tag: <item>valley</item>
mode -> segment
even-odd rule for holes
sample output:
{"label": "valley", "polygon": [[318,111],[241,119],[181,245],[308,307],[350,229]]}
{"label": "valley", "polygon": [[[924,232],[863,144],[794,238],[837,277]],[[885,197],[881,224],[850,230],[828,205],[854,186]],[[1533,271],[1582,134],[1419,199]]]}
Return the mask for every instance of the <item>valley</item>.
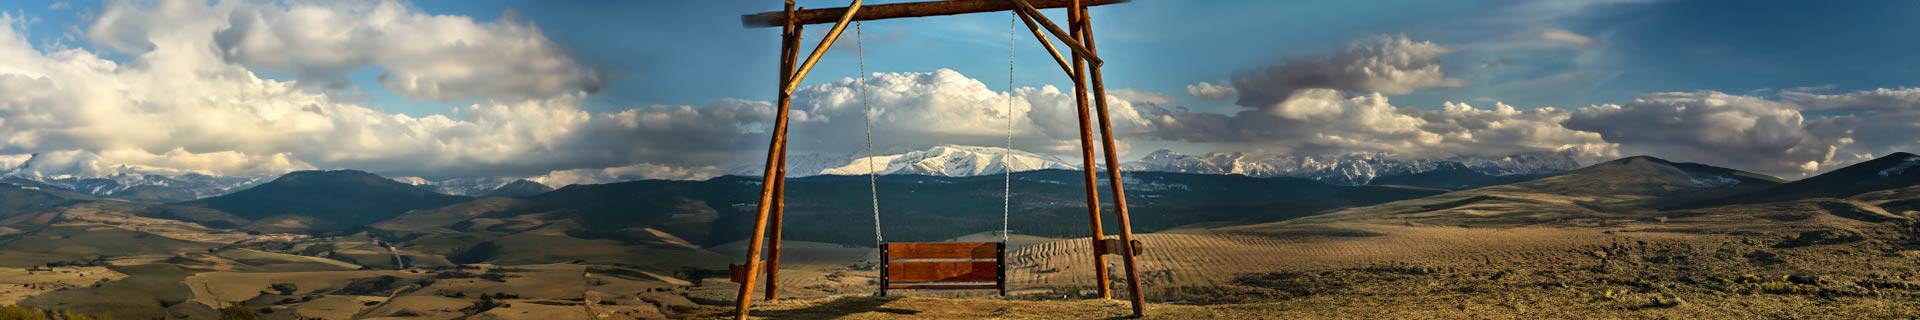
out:
{"label": "valley", "polygon": [[[1499,315],[1730,318],[1793,316],[1905,317],[1920,311],[1900,303],[1920,296],[1920,186],[1904,168],[1914,155],[1898,154],[1818,176],[1794,181],[1706,165],[1635,156],[1551,174],[1454,190],[1402,185],[1341,185],[1300,178],[1129,171],[1128,190],[1144,250],[1141,270],[1153,318],[1257,318],[1275,313],[1321,318],[1373,311],[1389,317],[1486,317]],[[12,188],[7,199],[24,199],[0,220],[0,301],[25,307],[112,315],[118,318],[209,317],[227,308],[246,307],[269,319],[325,318],[538,319],[596,314],[611,318],[702,318],[727,314],[737,286],[727,280],[726,264],[740,262],[757,179],[730,176],[698,181],[643,180],[552,189],[513,181],[487,197],[451,196],[360,171],[295,172],[234,193],[171,204],[128,202],[42,189]],[[1125,307],[1086,299],[1094,284],[1077,171],[1039,170],[1014,173],[1007,299],[986,291],[900,292],[889,298],[872,298],[876,259],[865,177],[827,175],[792,179],[780,301],[757,307],[754,314],[773,318],[1022,317],[1051,314],[1123,316]],[[884,226],[890,241],[998,241],[998,192],[1000,176],[951,177],[897,174],[879,176]],[[951,299],[986,299],[974,306]],[[1028,300],[1076,302],[1029,305]],[[1849,190],[1813,194],[1798,190]]]}

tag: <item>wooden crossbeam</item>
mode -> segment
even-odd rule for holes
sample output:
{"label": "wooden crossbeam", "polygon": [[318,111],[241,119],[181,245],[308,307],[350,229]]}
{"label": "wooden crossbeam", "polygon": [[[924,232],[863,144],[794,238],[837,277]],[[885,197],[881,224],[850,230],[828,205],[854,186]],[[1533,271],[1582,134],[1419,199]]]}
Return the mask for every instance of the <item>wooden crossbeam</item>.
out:
{"label": "wooden crossbeam", "polygon": [[[851,20],[861,21],[974,13],[1015,10],[1016,5],[1006,0],[950,0],[869,5],[861,9]],[[824,8],[818,9],[800,10],[794,13],[795,25],[833,23],[846,13],[847,8]],[[743,15],[741,19],[743,26],[749,28],[776,27],[784,26],[787,18],[785,11],[775,11]],[[1065,8],[1071,6],[1073,0],[1030,0],[1031,4],[1040,9]],[[1083,0],[1087,6],[1097,6],[1130,2],[1132,0]]]}

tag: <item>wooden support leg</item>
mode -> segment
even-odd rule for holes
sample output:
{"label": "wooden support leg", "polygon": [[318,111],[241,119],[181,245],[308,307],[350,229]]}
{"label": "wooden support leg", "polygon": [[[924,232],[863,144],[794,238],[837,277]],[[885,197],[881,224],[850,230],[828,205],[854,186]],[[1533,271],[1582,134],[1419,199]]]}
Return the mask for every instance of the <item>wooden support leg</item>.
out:
{"label": "wooden support leg", "polygon": [[768,301],[772,301],[778,299],[778,291],[779,267],[780,263],[784,208],[784,179],[784,173],[778,181],[777,179],[774,189],[775,198],[773,211],[769,219],[769,235],[767,271],[765,296]]}
{"label": "wooden support leg", "polygon": [[[1138,317],[1144,316],[1144,300],[1143,289],[1140,284],[1138,268],[1129,212],[1122,175],[1119,166],[1116,144],[1110,120],[1101,67],[1096,65],[1091,68],[1091,81],[1103,144],[1104,155],[1119,229],[1125,271],[1127,275],[1128,287],[1131,297],[1133,316]],[[1075,8],[1069,9],[1079,12],[1080,37],[1089,50],[1097,53],[1089,15],[1084,5],[1076,3]]]}
{"label": "wooden support leg", "polygon": [[[769,236],[767,272],[765,295],[767,300],[771,301],[778,299],[778,286],[784,211],[784,202],[785,180],[784,169],[781,169],[774,188],[774,208],[769,219]],[[784,152],[780,157],[784,168]]]}
{"label": "wooden support leg", "polygon": [[[1084,180],[1091,233],[1090,240],[1092,246],[1098,246],[1104,237],[1097,186],[1097,171],[1091,127],[1089,100],[1089,95],[1085,81],[1087,70],[1086,62],[1079,51],[1074,51],[1071,58],[1074,71],[1073,82],[1076,87],[1075,91],[1083,160]],[[1104,299],[1111,298],[1111,288],[1108,279],[1109,273],[1104,255],[1094,253],[1093,258],[1098,297]],[[1072,34],[1077,34],[1082,25],[1077,22],[1080,18],[1077,10],[1068,10],[1070,26],[1073,30]]]}
{"label": "wooden support leg", "polygon": [[[761,271],[760,267],[761,253],[765,239],[770,212],[775,205],[774,190],[779,179],[777,168],[785,151],[789,107],[791,103],[791,99],[786,90],[793,79],[791,71],[783,69],[780,77],[783,81],[780,85],[776,115],[766,163],[763,173],[762,189],[749,239],[746,272],[736,297],[736,319],[743,320],[747,319],[749,312],[756,279]],[[791,47],[794,41],[783,41],[783,50],[798,50]],[[794,5],[789,1],[786,6],[790,13]],[[792,38],[796,36],[792,33],[786,33],[783,37]]]}
{"label": "wooden support leg", "polygon": [[[778,176],[774,186],[774,206],[770,219],[770,240],[768,256],[766,288],[766,299],[770,301],[777,299],[781,254],[782,235],[784,227],[786,171],[787,151],[783,148],[778,157],[779,164],[775,171]],[[783,48],[781,63],[780,85],[784,87],[787,81],[791,81],[796,60],[799,42],[802,34],[802,26],[794,25],[787,28],[787,34],[783,34]],[[781,93],[781,100],[790,102],[791,98],[789,94]]]}

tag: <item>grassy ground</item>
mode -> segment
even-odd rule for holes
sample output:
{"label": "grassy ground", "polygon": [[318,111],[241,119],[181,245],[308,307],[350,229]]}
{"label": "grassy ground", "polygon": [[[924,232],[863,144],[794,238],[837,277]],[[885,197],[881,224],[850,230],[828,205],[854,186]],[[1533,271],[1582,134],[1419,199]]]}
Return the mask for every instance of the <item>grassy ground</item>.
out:
{"label": "grassy ground", "polygon": [[[1669,318],[1684,319],[1915,318],[1920,316],[1920,266],[1920,228],[1893,222],[1864,222],[1795,206],[1677,213],[1669,218],[1614,223],[1609,226],[1475,227],[1404,224],[1333,224],[1266,229],[1261,232],[1200,230],[1141,235],[1148,245],[1141,261],[1150,318],[1178,319],[1367,318]],[[1125,316],[1127,308],[1108,301],[1072,300],[1092,285],[1085,238],[1025,246],[1009,254],[1015,301],[973,292],[902,292],[911,298],[827,298],[794,294],[795,300],[755,304],[755,316],[779,319],[999,318],[1016,319],[1077,319]],[[723,300],[688,317],[724,317],[731,310]],[[871,291],[870,284],[832,294],[863,295]],[[708,279],[718,287],[734,288],[722,280]]]}
{"label": "grassy ground", "polygon": [[143,266],[110,267],[113,271],[129,275],[124,279],[108,282],[95,286],[50,292],[21,301],[20,305],[32,308],[65,310],[95,314],[106,314],[118,319],[147,319],[167,316],[166,308],[186,301],[192,293],[181,281],[192,273],[172,265],[141,265]]}
{"label": "grassy ground", "polygon": [[[1414,285],[1401,292],[1380,292],[1302,297],[1266,302],[1194,305],[1148,304],[1145,319],[1341,319],[1364,318],[1390,319],[1645,318],[1676,319],[1894,319],[1920,317],[1920,307],[1913,306],[1911,297],[1830,297],[1764,294],[1726,297],[1697,296],[1673,306],[1652,302],[1649,294],[1617,293],[1611,298],[1582,291],[1587,288],[1560,290],[1538,290],[1519,288],[1509,291],[1474,291],[1470,287]],[[923,297],[886,298],[870,297],[846,297],[757,303],[750,315],[759,319],[1115,319],[1130,316],[1130,305],[1123,300],[1038,301]],[[694,319],[728,318],[732,313],[731,307],[708,306],[696,311],[680,314],[679,318]]]}

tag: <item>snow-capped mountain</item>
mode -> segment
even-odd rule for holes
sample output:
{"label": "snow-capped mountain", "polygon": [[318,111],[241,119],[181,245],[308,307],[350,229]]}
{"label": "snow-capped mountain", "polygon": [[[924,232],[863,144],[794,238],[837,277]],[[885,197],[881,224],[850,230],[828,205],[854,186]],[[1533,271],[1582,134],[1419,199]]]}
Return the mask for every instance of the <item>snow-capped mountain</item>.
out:
{"label": "snow-capped mountain", "polygon": [[[1010,168],[1015,172],[1051,169],[1075,169],[1076,165],[1053,156],[997,147],[942,145],[922,150],[916,150],[895,154],[864,157],[857,155],[838,155],[811,153],[797,153],[788,155],[787,176],[798,177],[821,175],[864,175],[870,172],[884,175],[903,174],[955,177],[988,175],[1004,173]],[[758,164],[740,166],[726,172],[733,174],[745,176],[760,176],[764,168]]]}
{"label": "snow-capped mountain", "polygon": [[1332,156],[1255,155],[1243,153],[1210,153],[1202,155],[1186,155],[1163,149],[1154,152],[1139,160],[1122,164],[1123,170],[1191,173],[1202,174],[1229,174],[1259,177],[1290,177],[1311,179],[1340,185],[1364,185],[1379,177],[1415,174],[1437,170],[1464,167],[1472,171],[1491,176],[1501,176],[1554,173],[1580,168],[1571,155],[1560,153],[1533,153],[1494,158],[1461,157],[1442,159],[1394,159],[1382,154],[1360,153]]}
{"label": "snow-capped mountain", "polygon": [[[1129,171],[1139,171],[1242,175],[1257,177],[1290,177],[1311,179],[1339,185],[1364,185],[1379,177],[1407,175],[1441,170],[1468,171],[1489,176],[1531,175],[1555,173],[1580,168],[1570,153],[1533,153],[1499,157],[1461,157],[1442,159],[1396,159],[1384,154],[1359,153],[1335,156],[1258,155],[1243,153],[1211,153],[1200,155],[1188,155],[1160,149],[1136,161],[1123,163],[1122,168]],[[999,174],[1010,168],[1015,172],[1050,169],[1076,170],[1080,167],[1079,163],[1054,156],[996,147],[942,145],[927,149],[869,157],[800,153],[788,155],[788,177],[822,175],[863,175],[868,173],[870,161],[872,170],[879,174],[910,174],[954,177]],[[738,167],[727,172],[738,175],[759,176],[763,168],[757,164]]]}
{"label": "snow-capped mountain", "polygon": [[418,177],[392,177],[388,179],[422,188],[426,190],[450,195],[473,196],[480,196],[488,194],[501,187],[522,179],[517,177],[490,177],[458,178],[434,181]]}
{"label": "snow-capped mountain", "polygon": [[[1076,167],[1056,157],[1003,148],[947,145],[940,145],[929,149],[893,155],[884,155],[854,159],[845,165],[823,169],[817,174],[840,175],[864,175],[872,171],[879,174],[910,174],[955,177],[1005,173],[1010,169],[1015,172],[1049,169],[1071,169]],[[793,169],[789,169],[789,175],[793,175]]]}
{"label": "snow-capped mountain", "polygon": [[163,170],[150,170],[128,166],[118,166],[99,168],[75,166],[71,167],[46,167],[29,157],[5,161],[8,166],[0,170],[0,180],[30,183],[16,183],[26,185],[51,186],[97,197],[145,202],[180,202],[221,195],[249,187],[270,180],[271,176],[215,176],[192,172],[182,172]]}

